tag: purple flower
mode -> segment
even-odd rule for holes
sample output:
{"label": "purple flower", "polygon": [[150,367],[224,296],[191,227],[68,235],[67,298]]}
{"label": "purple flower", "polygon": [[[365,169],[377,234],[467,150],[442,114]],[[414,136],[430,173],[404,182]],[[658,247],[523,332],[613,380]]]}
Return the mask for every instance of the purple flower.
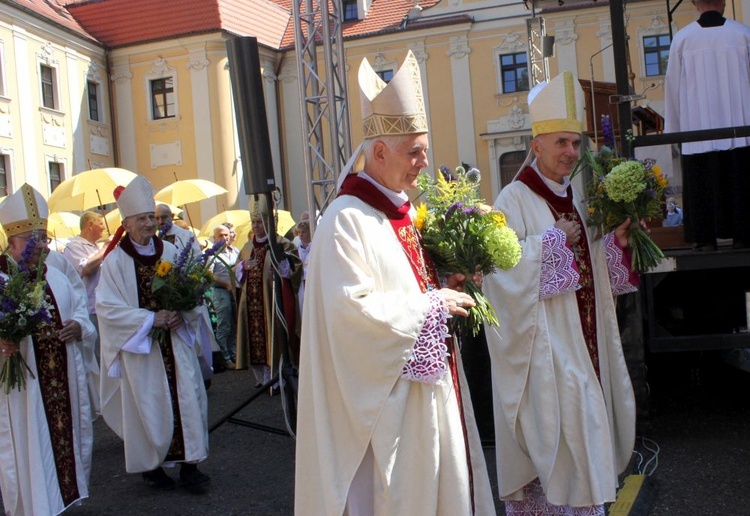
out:
{"label": "purple flower", "polygon": [[36,249],[38,241],[35,234],[32,233],[31,237],[26,241],[26,245],[20,259],[18,264],[20,272],[25,272],[29,271],[30,260]]}
{"label": "purple flower", "polygon": [[656,197],[656,193],[654,189],[649,188],[649,189],[646,190],[647,195],[652,198]]}
{"label": "purple flower", "polygon": [[456,176],[455,176],[450,168],[442,164],[439,168],[440,173],[444,176],[442,177],[447,181],[454,181],[456,180]]}
{"label": "purple flower", "polygon": [[175,266],[176,269],[181,269],[187,264],[188,258],[192,250],[192,246],[195,239],[195,235],[191,235],[187,242],[179,254]]}
{"label": "purple flower", "polygon": [[203,263],[207,261],[207,259],[213,256],[219,252],[226,246],[226,242],[222,239],[212,245],[213,246],[205,250],[202,254],[198,261],[199,263]]}
{"label": "purple flower", "polygon": [[462,202],[455,202],[450,206],[446,212],[445,216],[445,220],[449,220],[453,214],[456,210],[463,209],[464,205]]}
{"label": "purple flower", "polygon": [[464,208],[463,211],[466,215],[470,215],[479,214],[480,212],[479,208],[476,206],[472,206],[468,208]]}
{"label": "purple flower", "polygon": [[615,149],[615,138],[610,115],[602,115],[601,120],[603,139],[604,146],[605,146],[611,149]]}

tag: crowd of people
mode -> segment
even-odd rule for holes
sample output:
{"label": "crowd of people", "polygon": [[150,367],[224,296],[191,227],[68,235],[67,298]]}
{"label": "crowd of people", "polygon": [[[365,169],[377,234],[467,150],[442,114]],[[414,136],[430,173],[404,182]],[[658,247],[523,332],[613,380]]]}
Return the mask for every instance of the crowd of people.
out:
{"label": "crowd of people", "polygon": [[[158,490],[173,489],[178,483],[167,471],[179,464],[179,483],[191,491],[204,492],[211,480],[197,465],[208,457],[207,389],[214,371],[252,367],[261,383],[270,380],[278,353],[273,330],[264,325],[273,324],[272,283],[269,279],[272,252],[264,232],[269,223],[267,210],[259,206],[252,210],[253,236],[242,251],[233,246],[237,236],[231,222],[213,229],[213,244],[202,250],[192,233],[178,224],[167,205],[155,205],[151,183],[139,175],[130,184],[115,191],[116,202],[122,216],[122,228],[106,238],[104,217],[96,212],[85,212],[80,219],[80,234],[69,241],[62,253],[50,250],[47,229],[48,208],[45,199],[27,183],[0,203],[0,222],[9,242],[6,251],[0,258],[0,285],[4,296],[14,296],[4,288],[19,266],[36,282],[41,273],[47,289],[38,296],[50,305],[51,321],[17,342],[6,339],[8,328],[0,336],[0,368],[15,356],[26,362],[25,385],[11,385],[7,376],[0,380],[0,462],[0,487],[6,514],[57,514],[87,496],[93,445],[93,423],[99,416],[123,440],[126,472],[141,474],[146,485]],[[152,288],[154,279],[163,273],[165,262],[175,267],[182,255],[201,260],[212,273],[209,294],[188,310],[168,310]],[[295,243],[278,236],[284,255],[274,255],[274,265],[289,288],[282,311],[293,333],[298,318],[297,287],[303,271]],[[310,250],[309,221],[304,221],[299,245]],[[5,313],[14,299],[8,297],[0,309]],[[249,342],[238,347],[238,333]]]}
{"label": "crowd of people", "polygon": [[[295,514],[364,516],[378,514],[495,515],[496,511],[457,338],[449,333],[450,318],[466,317],[475,300],[463,290],[467,281],[475,282],[498,309],[499,325],[485,332],[491,361],[498,494],[507,514],[605,515],[605,504],[615,500],[618,478],[630,460],[635,438],[635,402],[620,340],[614,298],[637,290],[638,278],[630,268],[629,228],[640,221],[625,220],[605,236],[586,225],[582,201],[569,180],[580,155],[584,98],[579,83],[569,71],[531,89],[528,102],[533,137],[528,159],[494,202],[521,242],[522,256],[517,267],[489,275],[439,277],[414,223],[415,212],[407,194],[427,164],[428,127],[418,63],[411,51],[387,85],[364,59],[358,75],[364,138],[340,175],[337,196],[317,223],[312,246],[309,212],[301,215],[293,240],[269,230],[272,218],[264,195],[251,201],[252,236],[242,250],[235,247],[236,229],[230,222],[215,226],[207,254],[189,231],[174,220],[169,206],[155,204],[151,185],[142,175],[114,192],[123,227],[105,239],[103,216],[89,211],[80,218],[80,233],[61,254],[48,250],[46,200],[28,184],[0,202],[0,222],[9,240],[0,262],[0,280],[5,286],[16,263],[39,268],[53,315],[50,322],[17,342],[0,337],[0,362],[22,356],[28,371],[25,388],[0,388],[0,487],[6,514],[57,514],[88,495],[94,420],[100,416],[123,441],[126,472],[140,473],[146,486],[172,490],[178,482],[167,471],[179,464],[179,482],[192,491],[205,491],[211,478],[197,466],[208,457],[207,393],[214,372],[251,368],[258,387],[276,391],[275,372],[284,346],[299,369],[295,494]],[[214,280],[205,299],[189,309],[169,310],[153,291],[154,280],[186,255],[203,256]],[[723,26],[723,0],[697,0],[701,20],[674,41],[688,49],[690,33]],[[701,246],[713,246],[724,216],[708,229],[689,224],[693,207],[685,218],[686,229]],[[725,148],[688,149],[688,172],[704,168],[701,160],[725,159]],[[664,225],[682,225],[684,213],[670,198]],[[739,248],[748,240],[745,225],[733,225]],[[722,191],[737,178],[733,172],[710,188]],[[671,58],[667,84],[681,73]],[[682,93],[675,92],[673,109],[682,109]]]}

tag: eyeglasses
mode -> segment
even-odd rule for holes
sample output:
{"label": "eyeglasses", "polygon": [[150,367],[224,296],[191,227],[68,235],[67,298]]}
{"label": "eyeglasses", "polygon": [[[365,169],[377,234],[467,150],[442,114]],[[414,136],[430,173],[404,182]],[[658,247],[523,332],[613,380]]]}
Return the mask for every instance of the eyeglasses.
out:
{"label": "eyeglasses", "polygon": [[26,236],[19,235],[15,235],[10,238],[17,238],[24,241],[27,241],[33,238],[36,242],[45,244],[46,245],[50,244],[53,240],[45,233],[32,233]]}

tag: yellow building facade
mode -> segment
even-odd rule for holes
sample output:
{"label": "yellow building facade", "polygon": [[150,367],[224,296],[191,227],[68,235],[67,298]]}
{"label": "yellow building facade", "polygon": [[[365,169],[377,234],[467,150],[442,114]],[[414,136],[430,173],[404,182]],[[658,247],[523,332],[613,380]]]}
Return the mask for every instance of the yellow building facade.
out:
{"label": "yellow building facade", "polygon": [[97,167],[114,166],[115,162],[112,125],[106,68],[106,55],[104,47],[94,39],[31,12],[0,2],[0,195],[7,195],[27,182],[47,197],[58,183],[78,172]]}
{"label": "yellow building facade", "polygon": [[[90,167],[119,166],[145,175],[157,191],[177,179],[207,179],[227,188],[227,195],[189,205],[190,217],[196,226],[224,209],[244,209],[248,204],[234,115],[226,41],[234,35],[224,30],[166,38],[105,48],[94,40],[40,21],[40,17],[0,4],[0,89],[0,153],[5,157],[7,181],[11,192],[26,180],[47,195],[51,189],[49,169],[60,170],[61,180]],[[345,45],[352,140],[354,147],[362,137],[357,70],[364,57],[386,76],[397,69],[407,49],[412,49],[420,63],[431,139],[430,169],[466,163],[483,171],[482,194],[490,203],[514,174],[527,151],[531,134],[527,103],[528,83],[521,77],[524,64],[529,65],[527,23],[532,13],[523,2],[498,2],[494,0],[442,0],[407,9],[399,23],[345,38]],[[298,217],[308,206],[298,67],[295,53],[287,37],[277,45],[261,44],[260,56],[275,180],[281,189],[280,205]],[[544,20],[547,34],[555,36],[554,55],[547,60],[550,77],[570,69],[581,81],[615,82],[609,6],[592,2],[557,5],[554,1],[533,13]],[[645,96],[636,103],[663,115],[664,53],[669,50],[667,4],[659,0],[628,2],[625,11],[633,92]],[[683,1],[674,14],[672,33],[698,18],[693,5]],[[52,108],[44,107],[41,67],[53,68],[55,101]],[[743,22],[749,0],[742,0],[727,8],[726,16]],[[672,159],[671,148],[647,150],[669,172]],[[100,120],[92,120],[88,87],[95,84]],[[377,2],[358,2],[360,21],[376,10]],[[325,65],[320,49],[320,66]]]}

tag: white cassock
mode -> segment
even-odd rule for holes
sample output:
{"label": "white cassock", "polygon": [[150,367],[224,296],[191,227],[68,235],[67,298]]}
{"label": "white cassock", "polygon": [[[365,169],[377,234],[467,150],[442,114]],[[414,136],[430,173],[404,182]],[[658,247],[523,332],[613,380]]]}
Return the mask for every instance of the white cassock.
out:
{"label": "white cassock", "polygon": [[[297,434],[295,506],[297,515],[343,515],[352,483],[365,457],[372,461],[375,482],[363,487],[373,492],[376,513],[381,515],[414,514],[457,516],[471,514],[470,474],[464,430],[450,371],[439,385],[406,380],[401,375],[430,310],[428,296],[421,291],[404,251],[388,219],[358,198],[347,195],[335,199],[316,229],[307,276],[301,345]],[[456,352],[473,475],[474,501],[476,515],[496,515],[483,454],[474,419],[469,393],[460,362],[460,354]]]}
{"label": "white cassock", "polygon": [[[723,26],[702,28],[698,22],[692,22],[675,35],[671,45],[665,83],[665,132],[690,131],[750,125],[750,63],[750,27],[727,18]],[[750,146],[750,138],[741,138],[682,143],[682,153],[688,155]]]}
{"label": "white cassock", "polygon": [[[124,442],[126,470],[131,473],[153,470],[163,463],[168,452],[174,429],[174,423],[170,392],[160,348],[153,343],[149,333],[154,312],[140,308],[134,261],[119,246],[104,259],[97,295],[97,312],[101,334],[101,392],[102,414],[107,424]],[[208,456],[207,402],[198,356],[202,351],[194,332],[201,311],[197,309],[182,314],[186,320],[181,329],[170,332],[175,361],[179,404],[185,449],[185,462],[201,461]],[[165,241],[161,260],[174,261],[177,249]],[[122,349],[126,343],[139,352],[129,352]]]}
{"label": "white cassock", "polygon": [[[93,443],[93,430],[82,342],[66,344],[68,386],[72,421],[73,451],[78,498],[65,504],[61,494],[50,435],[50,426],[47,419],[40,389],[38,367],[31,337],[26,337],[21,342],[21,352],[31,371],[26,378],[26,388],[20,391],[13,389],[8,396],[0,387],[0,488],[6,513],[13,515],[37,515],[58,514],[77,500],[87,498]],[[81,325],[83,339],[95,338],[95,330],[89,319],[85,300],[74,289],[63,273],[53,267],[48,267],[46,279],[54,295],[61,321],[75,320]]]}
{"label": "white cassock", "polygon": [[[556,505],[583,506],[599,505],[615,499],[618,473],[624,470],[630,460],[634,442],[635,422],[635,403],[619,335],[603,240],[594,241],[593,231],[588,232],[595,287],[597,336],[601,385],[597,379],[584,339],[575,292],[566,292],[544,300],[539,299],[543,233],[554,226],[555,220],[545,200],[518,180],[503,189],[494,206],[506,215],[508,225],[517,232],[523,248],[522,260],[513,269],[496,273],[485,278],[482,289],[497,312],[500,326],[487,328],[486,335],[492,362],[494,411],[499,494],[502,499],[519,500],[524,486],[538,477],[549,502]],[[574,203],[579,213],[586,213],[574,192]]]}
{"label": "white cassock", "polygon": [[[96,419],[101,412],[100,407],[99,389],[100,383],[100,369],[95,350],[97,336],[95,331],[91,338],[85,338],[83,342],[83,354],[87,375],[87,381],[92,412],[92,418]],[[68,259],[62,254],[54,251],[50,251],[45,261],[46,265],[54,267],[63,272],[71,283],[76,293],[84,298],[84,303],[87,303],[87,297],[86,288],[78,273]]]}

